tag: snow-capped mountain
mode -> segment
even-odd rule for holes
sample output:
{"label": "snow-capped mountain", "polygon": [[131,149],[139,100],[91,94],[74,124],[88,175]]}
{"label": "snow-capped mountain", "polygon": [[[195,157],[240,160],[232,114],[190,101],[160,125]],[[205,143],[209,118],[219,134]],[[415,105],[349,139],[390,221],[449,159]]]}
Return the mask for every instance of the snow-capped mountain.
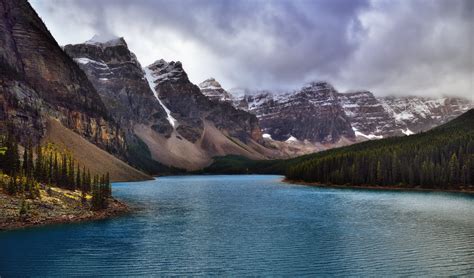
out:
{"label": "snow-capped mountain", "polygon": [[285,141],[289,138],[295,138],[301,141],[308,140],[315,143],[333,143],[343,139],[347,139],[355,141],[371,139],[378,139],[386,137],[409,135],[435,127],[452,119],[473,107],[473,103],[468,100],[460,98],[385,97],[377,98],[369,91],[355,91],[344,93],[337,92],[328,82],[312,82],[299,90],[282,94],[265,91],[243,94],[241,90],[238,96],[233,96],[233,103],[235,107],[254,113],[259,119],[261,128],[266,137],[276,140]]}
{"label": "snow-capped mountain", "polygon": [[232,95],[222,88],[221,84],[218,82],[213,78],[209,78],[199,84],[202,93],[210,99],[214,101],[227,102],[232,102]]}
{"label": "snow-capped mountain", "polygon": [[339,98],[346,114],[349,117],[351,124],[356,136],[364,139],[379,139],[385,137],[403,134],[399,131],[404,127],[395,123],[393,116],[389,113],[378,99],[376,99],[372,93],[368,91],[354,91],[356,92],[351,92],[339,94]]}
{"label": "snow-capped mountain", "polygon": [[307,140],[311,142],[334,143],[344,138],[349,139],[355,137],[349,119],[345,113],[340,100],[338,92],[329,84],[324,82],[313,82],[303,87],[300,91],[291,93],[279,94],[273,94],[267,91],[261,92],[255,95],[246,95],[240,102],[241,106],[246,106],[245,109],[257,115],[264,133],[269,134],[274,140],[285,141],[290,138],[294,138],[301,141]]}
{"label": "snow-capped mountain", "polygon": [[89,79],[97,90],[108,110],[112,115],[115,121],[128,131],[129,138],[133,138],[133,129],[135,124],[143,124],[151,126],[159,132],[169,136],[173,129],[166,118],[167,114],[164,108],[158,105],[155,97],[146,79],[145,79],[143,70],[134,53],[129,50],[127,44],[123,38],[109,37],[102,37],[95,35],[92,39],[81,44],[71,45],[67,45],[63,48],[67,54],[72,57],[75,61],[87,75]]}
{"label": "snow-capped mountain", "polygon": [[427,130],[449,121],[474,107],[473,103],[467,99],[447,97],[439,98],[432,98],[411,96],[407,97],[390,97],[377,98],[387,112],[393,119],[396,127],[400,127],[402,132],[407,135]]}
{"label": "snow-capped mountain", "polygon": [[[111,38],[107,42],[96,36],[92,39],[82,44],[64,46],[64,49],[84,71],[98,92],[116,122],[126,129],[131,149],[137,149],[144,145],[149,151],[141,155],[148,155],[148,160],[154,160],[166,165],[189,169],[196,169],[209,164],[214,156],[232,154],[236,154],[258,159],[278,156],[279,152],[261,145],[263,140],[256,116],[248,112],[237,109],[229,102],[211,100],[202,93],[199,87],[190,82],[181,62],[158,60],[143,69],[135,56],[129,49],[123,38]],[[219,89],[219,83],[208,80],[206,87],[210,90]]]}

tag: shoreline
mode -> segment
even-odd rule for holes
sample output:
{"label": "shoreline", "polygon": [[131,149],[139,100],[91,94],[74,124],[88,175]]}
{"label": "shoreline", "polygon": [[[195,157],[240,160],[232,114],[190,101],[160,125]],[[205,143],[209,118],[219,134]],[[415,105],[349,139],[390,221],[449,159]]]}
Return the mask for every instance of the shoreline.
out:
{"label": "shoreline", "polygon": [[389,186],[384,186],[362,185],[358,186],[354,185],[346,185],[326,184],[315,182],[307,182],[295,180],[291,180],[284,177],[281,181],[290,184],[294,184],[310,186],[324,188],[347,189],[360,189],[371,190],[394,191],[405,191],[410,192],[408,191],[423,192],[432,192],[455,193],[459,193],[463,194],[474,195],[474,188],[443,189],[437,188],[423,188],[411,187]]}
{"label": "shoreline", "polygon": [[12,221],[0,223],[0,232],[38,227],[56,224],[68,224],[85,222],[101,220],[122,216],[131,212],[130,207],[126,204],[116,199],[111,199],[109,202],[109,207],[106,209],[98,211],[87,210],[82,214],[64,214],[43,219],[35,219],[34,217],[23,219],[18,218]]}

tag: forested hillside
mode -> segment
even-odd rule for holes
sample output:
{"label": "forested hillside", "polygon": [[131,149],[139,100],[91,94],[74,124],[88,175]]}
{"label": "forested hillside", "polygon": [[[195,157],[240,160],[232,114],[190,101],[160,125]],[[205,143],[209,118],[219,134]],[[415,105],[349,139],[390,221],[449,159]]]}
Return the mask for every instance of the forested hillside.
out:
{"label": "forested hillside", "polygon": [[108,173],[100,175],[91,175],[91,171],[83,165],[79,165],[72,155],[66,150],[61,150],[54,144],[38,145],[34,148],[30,142],[20,151],[21,147],[18,142],[12,131],[13,127],[8,127],[9,131],[6,136],[0,138],[0,193],[5,193],[11,196],[19,197],[24,200],[28,199],[32,200],[45,198],[41,194],[41,189],[50,192],[52,187],[62,188],[71,191],[80,191],[83,205],[94,210],[100,210],[106,208],[112,196],[112,189]]}
{"label": "forested hillside", "polygon": [[227,157],[218,159],[214,164],[207,168],[204,172],[219,173],[261,173],[284,174],[290,180],[328,184],[335,184],[414,187],[433,188],[449,188],[472,187],[474,179],[474,111],[472,109],[450,122],[427,132],[409,136],[370,141],[287,160],[265,161],[251,161],[236,157]]}
{"label": "forested hillside", "polygon": [[286,175],[288,179],[334,184],[373,185],[388,186],[386,185],[417,186],[432,188],[444,188],[471,185],[474,178],[474,110],[471,110],[449,123],[422,134],[400,138],[392,138],[359,144],[314,155],[304,161],[291,166],[287,170]]}

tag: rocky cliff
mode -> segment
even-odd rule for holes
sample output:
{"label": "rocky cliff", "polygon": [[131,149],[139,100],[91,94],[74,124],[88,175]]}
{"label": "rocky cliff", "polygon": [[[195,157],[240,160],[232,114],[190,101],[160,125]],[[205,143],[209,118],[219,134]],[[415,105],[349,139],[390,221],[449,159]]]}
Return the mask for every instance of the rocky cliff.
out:
{"label": "rocky cliff", "polygon": [[96,35],[92,39],[82,44],[70,45],[66,45],[64,49],[85,72],[99,94],[114,119],[127,133],[129,140],[132,140],[133,134],[133,129],[136,124],[144,124],[149,126],[161,133],[169,136],[173,128],[168,121],[166,112],[162,106],[160,106],[147,81],[143,70],[134,53],[129,50],[124,38],[108,38],[103,41]]}
{"label": "rocky cliff", "polygon": [[299,90],[291,93],[277,94],[267,91],[245,94],[240,97],[233,96],[231,101],[235,107],[251,112],[258,117],[266,137],[281,141],[289,141],[293,142],[307,140],[313,143],[334,143],[342,139],[348,139],[347,143],[371,139],[378,139],[386,137],[408,135],[427,130],[444,123],[456,117],[473,107],[473,102],[460,98],[389,97],[376,98],[370,91],[356,91],[344,93],[337,92],[330,84],[323,82],[313,82]]}
{"label": "rocky cliff", "polygon": [[404,134],[410,134],[428,130],[439,125],[447,122],[453,119],[474,107],[474,103],[466,99],[451,97],[445,97],[437,98],[410,96],[405,97],[382,97],[377,99],[387,112],[393,119],[394,133],[395,133],[397,129]]}
{"label": "rocky cliff", "polygon": [[167,118],[173,129],[172,135],[165,138],[161,135],[147,129],[142,126],[136,129],[137,134],[149,147],[154,158],[168,165],[172,165],[189,169],[197,169],[211,163],[212,157],[221,155],[236,154],[258,159],[277,156],[278,152],[261,145],[263,140],[256,116],[250,113],[234,108],[231,103],[210,99],[203,94],[199,87],[190,82],[180,62],[167,62],[161,59],[144,68],[145,75],[158,100],[167,113]]}
{"label": "rocky cliff", "polygon": [[327,143],[335,143],[342,138],[354,138],[354,134],[349,119],[345,113],[338,93],[330,84],[323,82],[314,82],[305,86],[300,90],[296,92],[276,95],[269,92],[262,92],[258,94],[245,96],[243,100],[239,102],[239,107],[247,105],[247,110],[257,115],[258,118],[265,134],[269,134],[274,140],[284,141],[289,140],[294,140]]}
{"label": "rocky cliff", "polygon": [[46,120],[51,117],[58,119],[64,125],[100,147],[114,153],[119,154],[124,153],[124,140],[121,131],[109,116],[101,99],[87,77],[73,60],[67,55],[63,51],[48,31],[46,27],[27,1],[23,0],[5,0],[0,2],[0,82],[2,107],[0,117],[3,122],[8,121],[15,125],[20,139],[38,142],[45,133]]}
{"label": "rocky cliff", "polygon": [[198,87],[190,82],[180,62],[167,62],[163,60],[159,60],[144,69],[152,76],[156,92],[158,97],[169,110],[176,121],[176,129],[178,133],[190,142],[195,142],[202,136],[204,121],[210,121],[221,131],[246,143],[250,140],[261,141],[262,138],[257,118],[253,115],[249,113],[235,108],[229,103],[219,101],[210,99],[204,95]]}
{"label": "rocky cliff", "polygon": [[81,44],[71,45],[65,45],[64,50],[84,71],[96,89],[114,119],[125,132],[128,147],[126,157],[131,164],[150,173],[156,174],[172,170],[156,162],[152,157],[148,148],[135,133],[137,126],[148,128],[164,137],[169,138],[174,129],[171,121],[169,121],[167,111],[155,94],[146,77],[145,72],[133,52],[130,51],[126,42],[123,38],[115,37],[100,37],[96,35],[92,39]]}
{"label": "rocky cliff", "polygon": [[64,46],[65,50],[85,72],[114,118],[126,132],[129,146],[132,143],[141,148],[141,156],[151,156],[144,164],[149,164],[158,161],[166,165],[190,169],[196,169],[210,163],[214,155],[239,154],[255,158],[263,158],[276,154],[275,150],[268,150],[259,144],[262,140],[257,118],[252,114],[234,108],[231,103],[222,102],[216,99],[212,100],[203,95],[199,87],[190,82],[180,62],[167,62],[161,59],[143,69],[123,38],[102,38],[96,37],[82,44]]}

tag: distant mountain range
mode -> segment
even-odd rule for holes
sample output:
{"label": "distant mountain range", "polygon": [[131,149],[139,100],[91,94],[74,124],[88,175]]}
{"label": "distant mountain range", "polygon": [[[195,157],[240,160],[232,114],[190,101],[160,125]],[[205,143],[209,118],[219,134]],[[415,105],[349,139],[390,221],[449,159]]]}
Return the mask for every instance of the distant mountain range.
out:
{"label": "distant mountain range", "polygon": [[410,96],[402,97],[375,97],[370,91],[357,91],[345,93],[340,93],[330,84],[326,82],[313,82],[304,86],[299,90],[286,93],[273,93],[269,91],[252,92],[239,90],[235,95],[224,90],[217,81],[213,80],[211,87],[209,82],[204,82],[200,85],[204,94],[219,101],[232,103],[235,107],[255,114],[260,121],[260,125],[265,137],[281,141],[309,141],[315,143],[336,143],[341,141],[356,140],[379,139],[394,136],[410,135],[433,128],[450,120],[474,107],[473,102],[467,99],[450,97],[434,98]]}
{"label": "distant mountain range", "polygon": [[[268,91],[251,93],[247,90],[226,90],[214,79],[208,79],[197,86],[190,81],[181,62],[159,60],[145,67],[140,63],[123,38],[95,36],[84,43],[60,47],[27,0],[4,0],[0,6],[0,84],[2,92],[0,96],[0,129],[8,122],[17,127],[16,134],[22,143],[55,142],[75,152],[84,152],[91,155],[74,155],[83,159],[79,162],[93,169],[99,158],[93,155],[100,153],[102,166],[111,173],[113,180],[126,180],[128,173],[134,173],[132,179],[149,177],[126,165],[119,160],[150,174],[200,169],[212,163],[216,156],[235,155],[260,160],[291,157],[371,139],[408,135],[423,131],[446,122],[474,106],[471,101],[458,98],[384,97],[378,98],[368,91],[341,93],[327,82],[312,82],[293,92],[278,94]],[[108,160],[102,150],[111,154]]]}

